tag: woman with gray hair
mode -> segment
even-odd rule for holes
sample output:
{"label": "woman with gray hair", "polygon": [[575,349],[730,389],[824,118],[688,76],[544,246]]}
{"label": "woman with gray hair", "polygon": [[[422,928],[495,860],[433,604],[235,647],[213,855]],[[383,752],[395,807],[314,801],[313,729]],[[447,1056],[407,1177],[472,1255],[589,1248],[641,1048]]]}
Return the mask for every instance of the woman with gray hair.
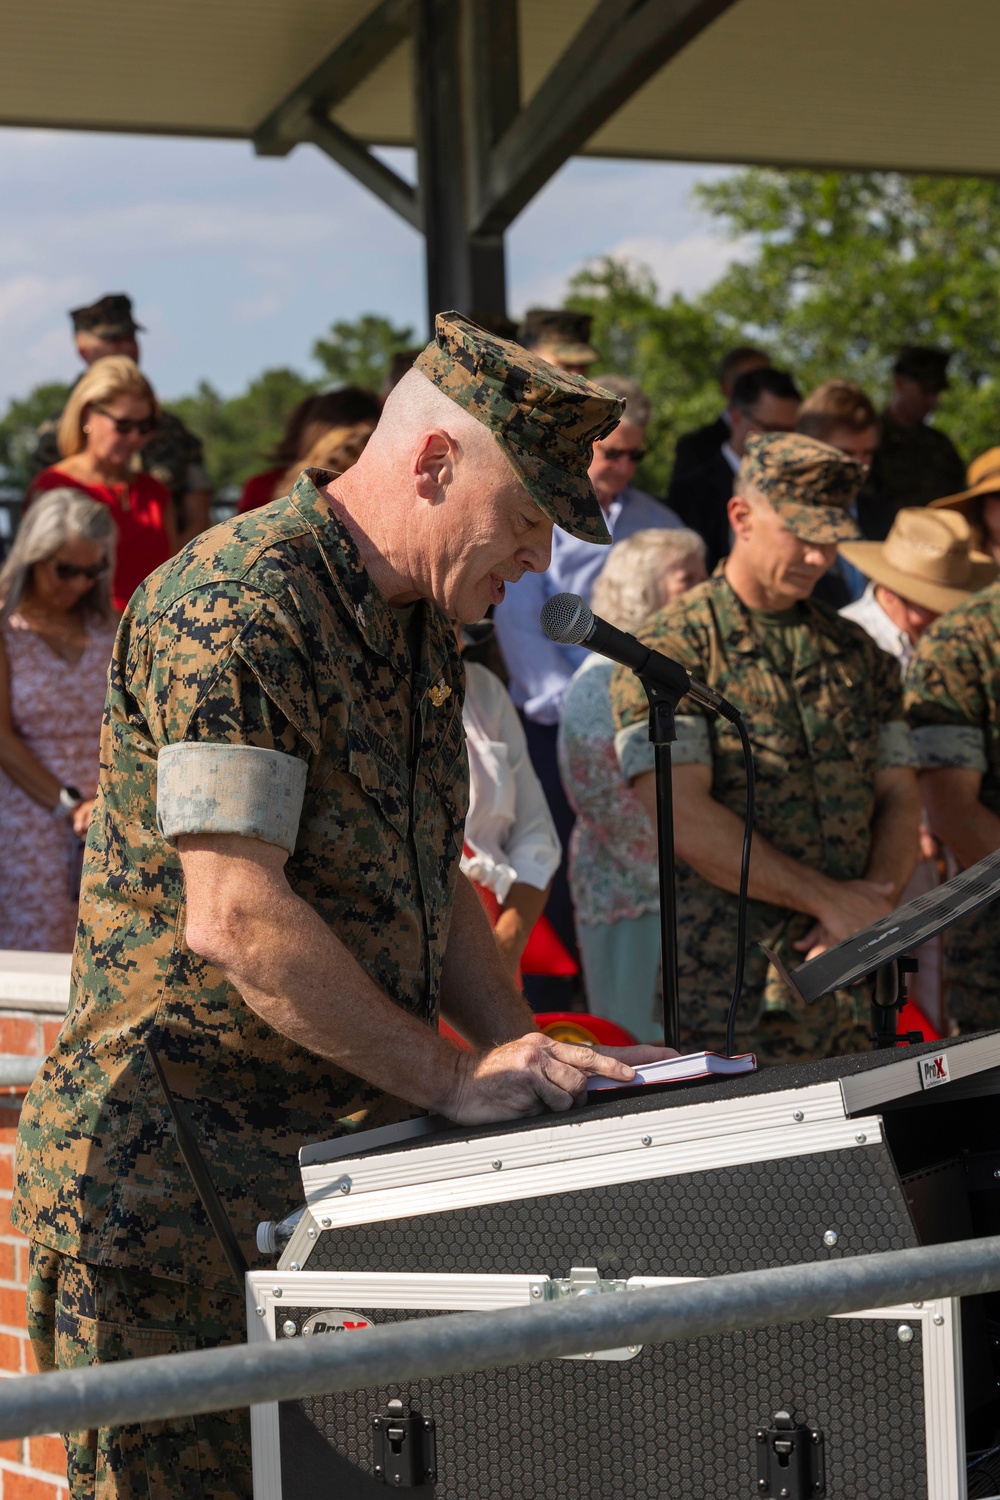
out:
{"label": "woman with gray hair", "polygon": [[[573,675],[565,695],[558,742],[560,771],[568,798],[577,815],[569,846],[569,882],[575,909],[577,933],[590,1009],[626,1027],[640,1041],[662,1041],[662,1020],[654,1015],[659,969],[659,911],[656,839],[643,806],[622,776],[615,749],[610,687],[614,663],[595,653]],[[642,530],[614,545],[593,589],[593,612],[624,631],[634,632],[651,612],[663,608],[706,577],[704,541],[692,530]]]}
{"label": "woman with gray hair", "polygon": [[0,948],[58,952],[72,949],[76,921],[81,855],[97,788],[100,738],[107,673],[115,632],[109,589],[115,557],[115,523],[108,507],[71,488],[50,490],[34,503],[22,522],[0,576]]}

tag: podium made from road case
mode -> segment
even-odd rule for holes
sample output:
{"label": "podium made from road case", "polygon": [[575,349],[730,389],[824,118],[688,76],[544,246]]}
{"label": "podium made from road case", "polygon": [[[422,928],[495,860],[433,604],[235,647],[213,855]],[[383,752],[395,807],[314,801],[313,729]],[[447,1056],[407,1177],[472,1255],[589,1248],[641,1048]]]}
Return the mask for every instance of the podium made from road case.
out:
{"label": "podium made from road case", "polygon": [[[454,1311],[515,1307],[581,1291],[616,1293],[663,1282],[893,1250],[1000,1230],[1000,1031],[977,1037],[769,1070],[712,1084],[655,1089],[501,1127],[462,1130],[425,1120],[305,1148],[300,1156],[306,1207],[274,1270],[249,1273],[249,1342],[331,1333],[362,1338],[366,1326]],[[911,1304],[775,1328],[621,1350],[253,1408],[254,1500],[302,1500],[327,1491],[339,1500],[375,1500],[386,1493],[386,1420],[419,1412],[424,1433],[405,1479],[415,1492],[445,1500],[734,1500],[738,1497],[826,1495],[831,1500],[959,1500],[1000,1490],[966,1485],[966,1449],[985,1449],[1000,1426],[992,1298]],[[817,1434],[818,1468],[793,1488],[759,1476],[758,1437],[783,1410]]]}

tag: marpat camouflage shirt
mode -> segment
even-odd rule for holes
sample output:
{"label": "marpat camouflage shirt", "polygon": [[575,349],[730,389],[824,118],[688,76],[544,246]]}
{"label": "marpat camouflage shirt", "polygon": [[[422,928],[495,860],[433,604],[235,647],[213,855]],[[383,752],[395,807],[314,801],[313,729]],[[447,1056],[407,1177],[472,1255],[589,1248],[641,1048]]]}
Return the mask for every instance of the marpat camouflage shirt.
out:
{"label": "marpat camouflage shirt", "polygon": [[285,868],[291,887],[325,920],[365,970],[401,1008],[433,1026],[468,798],[462,715],[462,669],[452,628],[436,608],[420,603],[420,658],[413,670],[401,622],[375,591],[353,541],[316,488],[332,476],[316,471],[301,478],[291,497],[206,532],[147,580],[123,616],[112,661],[102,741],[100,785],[86,855],[69,1013],[54,1049],[28,1094],[21,1118],[13,1220],[31,1239],[94,1264],[133,1267],[198,1285],[227,1284],[230,1275],[191,1184],[143,1044],[151,1037],[250,1261],[257,1221],[282,1217],[301,1200],[296,1151],[304,1141],[408,1117],[417,1112],[288,1040],[255,1015],[220,973],[187,949],[181,862],[157,827],[157,756],[162,747],[194,743],[276,749],[304,764],[305,792],[295,845]]}
{"label": "marpat camouflage shirt", "polygon": [[[860,629],[815,600],[804,601],[791,669],[775,664],[766,637],[720,571],[650,619],[638,634],[642,642],[681,663],[690,675],[716,689],[742,711],[751,742],[756,776],[756,831],[786,855],[839,881],[863,877],[870,854],[877,768],[916,765],[912,745],[903,717],[898,665]],[[677,861],[678,952],[683,1008],[713,995],[725,1014],[735,966],[737,897],[710,884],[682,861]],[[712,796],[742,820],[746,806],[743,752],[734,726],[683,698],[672,756],[674,764],[701,763],[712,767]],[[791,969],[803,959],[790,945],[814,924],[810,916],[751,899],[748,906],[748,945],[743,1024],[749,1025],[763,1007],[791,1010],[791,996],[756,944],[764,940]],[[617,748],[624,775],[630,780],[654,766],[644,689],[631,670],[618,668],[611,684]]]}
{"label": "marpat camouflage shirt", "polygon": [[[906,711],[922,769],[955,768],[981,772],[980,800],[993,813],[1000,817],[1000,586],[997,582],[940,618],[927,629],[917,644],[905,684]],[[994,1025],[1000,1002],[1000,909],[994,904],[947,929],[944,936],[945,978],[949,985],[949,1010],[956,1020],[968,1019],[959,990],[966,988],[988,990],[992,1017],[982,1018],[984,1024]]]}

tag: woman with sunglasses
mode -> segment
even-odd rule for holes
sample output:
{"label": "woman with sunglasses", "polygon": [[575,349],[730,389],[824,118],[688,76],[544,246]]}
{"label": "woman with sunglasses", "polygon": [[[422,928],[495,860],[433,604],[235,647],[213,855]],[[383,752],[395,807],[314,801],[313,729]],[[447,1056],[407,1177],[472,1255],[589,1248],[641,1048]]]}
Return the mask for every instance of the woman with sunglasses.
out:
{"label": "woman with sunglasses", "polygon": [[40,496],[23,519],[0,574],[0,948],[58,952],[72,949],[76,919],[82,846],[89,825],[98,779],[100,738],[107,673],[116,629],[108,587],[115,558],[115,525],[109,507],[65,487]]}
{"label": "woman with sunglasses", "polygon": [[27,493],[26,508],[41,492],[71,486],[109,508],[118,530],[117,563],[111,586],[112,605],[121,612],[138,585],[176,549],[171,496],[167,488],[152,476],[134,468],[134,460],[158,421],[158,405],[152,387],[131,358],[115,355],[97,360],[73,388],[60,420],[57,437],[61,461],[37,475]]}

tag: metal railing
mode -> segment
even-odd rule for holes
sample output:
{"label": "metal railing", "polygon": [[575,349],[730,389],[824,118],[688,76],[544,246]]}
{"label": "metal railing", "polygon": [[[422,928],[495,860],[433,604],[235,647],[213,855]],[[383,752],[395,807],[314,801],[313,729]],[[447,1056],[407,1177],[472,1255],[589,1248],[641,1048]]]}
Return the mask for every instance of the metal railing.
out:
{"label": "metal railing", "polygon": [[45,1059],[40,1055],[0,1054],[0,1088],[19,1087],[26,1087],[32,1082]]}
{"label": "metal railing", "polygon": [[8,1380],[0,1383],[0,1439],[154,1420],[548,1360],[584,1351],[677,1341],[945,1297],[978,1294],[1000,1288],[1000,1236],[957,1243],[722,1276],[614,1296],[583,1298],[491,1313],[449,1314],[379,1327],[348,1338],[315,1338],[170,1355]]}

